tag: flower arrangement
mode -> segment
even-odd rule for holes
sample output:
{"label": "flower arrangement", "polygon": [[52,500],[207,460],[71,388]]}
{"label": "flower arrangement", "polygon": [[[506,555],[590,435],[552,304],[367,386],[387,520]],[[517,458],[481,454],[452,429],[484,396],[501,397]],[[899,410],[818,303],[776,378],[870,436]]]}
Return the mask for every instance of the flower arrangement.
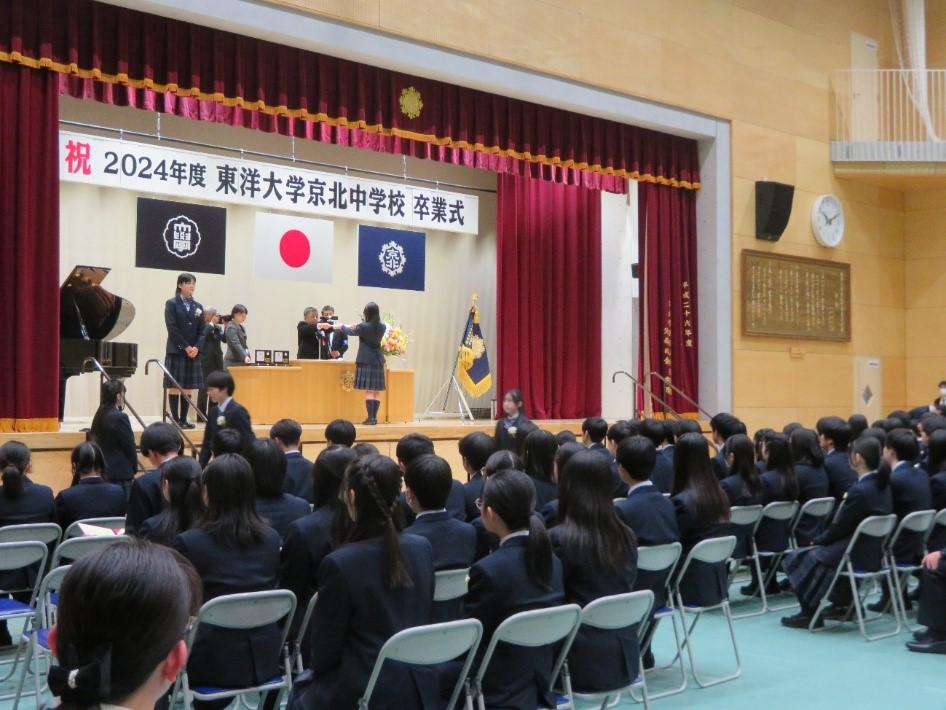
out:
{"label": "flower arrangement", "polygon": [[414,331],[406,332],[401,324],[395,323],[392,316],[389,314],[384,316],[383,321],[386,327],[386,330],[381,342],[381,349],[383,354],[386,358],[395,357],[402,357],[406,354],[408,347],[412,340]]}

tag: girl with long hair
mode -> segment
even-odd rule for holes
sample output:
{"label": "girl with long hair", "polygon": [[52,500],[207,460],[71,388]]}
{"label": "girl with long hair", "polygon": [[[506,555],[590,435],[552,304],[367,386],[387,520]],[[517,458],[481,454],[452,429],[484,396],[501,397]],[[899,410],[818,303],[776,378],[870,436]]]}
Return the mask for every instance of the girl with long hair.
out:
{"label": "girl with long hair", "polygon": [[91,425],[91,440],[101,447],[105,460],[104,472],[110,482],[121,487],[127,499],[138,466],[137,449],[129,418],[121,409],[124,405],[125,385],[119,380],[110,380],[102,383],[100,405],[93,418]]}
{"label": "girl with long hair", "polygon": [[162,496],[168,505],[159,513],[145,520],[139,530],[138,537],[169,546],[177,535],[191,528],[205,511],[200,489],[201,467],[194,458],[187,456],[179,456],[170,460],[161,467],[161,484]]}
{"label": "girl with long hair", "polygon": [[725,456],[729,469],[728,476],[720,481],[720,485],[726,494],[731,504],[741,506],[761,504],[764,496],[764,488],[757,468],[755,464],[755,447],[751,439],[747,435],[737,434],[729,438],[725,445]]}
{"label": "girl with long hair", "polygon": [[126,511],[126,497],[122,488],[109,482],[104,475],[106,463],[102,450],[95,442],[81,442],[71,451],[72,481],[71,486],[59,492],[55,499],[58,523],[64,529],[77,520],[98,517],[117,517],[124,516]]}
{"label": "girl with long hair", "polygon": [[385,378],[385,360],[380,346],[386,332],[386,325],[381,321],[378,303],[368,302],[363,311],[363,321],[357,324],[343,325],[328,323],[320,323],[319,327],[324,330],[331,329],[341,330],[346,336],[355,336],[359,338],[359,346],[356,356],[355,389],[364,390],[367,415],[364,425],[376,425],[380,403],[380,392],[386,389]]}
{"label": "girl with long hair", "polygon": [[284,492],[285,488],[287,461],[286,455],[275,441],[269,438],[257,438],[246,447],[244,453],[253,471],[256,487],[256,511],[265,522],[280,534],[281,539],[284,539],[292,522],[309,514],[311,508],[306,500]]}
{"label": "girl with long hair", "polygon": [[541,510],[558,495],[558,488],[554,478],[554,462],[558,446],[556,439],[552,433],[545,430],[538,429],[529,433],[525,438],[523,446],[523,454],[524,472],[531,478],[536,489],[536,510]]}

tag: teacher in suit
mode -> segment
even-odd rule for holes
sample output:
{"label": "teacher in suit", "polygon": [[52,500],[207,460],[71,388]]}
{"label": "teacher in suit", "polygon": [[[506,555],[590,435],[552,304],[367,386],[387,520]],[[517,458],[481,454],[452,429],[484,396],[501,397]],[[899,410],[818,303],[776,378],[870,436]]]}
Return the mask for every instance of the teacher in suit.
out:
{"label": "teacher in suit", "polygon": [[[319,351],[319,359],[326,360],[337,359],[341,359],[349,346],[348,341],[348,337],[342,330],[336,331],[333,329],[321,331],[321,337]],[[329,305],[325,305],[322,309],[320,321],[323,323],[331,323],[334,317],[335,312],[333,307]]]}
{"label": "teacher in suit", "polygon": [[213,404],[210,410],[199,457],[199,462],[203,468],[210,462],[212,441],[217,432],[224,428],[231,428],[240,432],[243,449],[256,438],[252,428],[250,415],[246,408],[232,398],[236,383],[228,372],[218,371],[209,375],[206,382],[208,397]]}
{"label": "teacher in suit", "polygon": [[203,307],[192,298],[196,287],[196,276],[185,272],[178,276],[175,296],[165,303],[165,323],[167,331],[165,366],[170,375],[165,377],[164,387],[168,390],[169,408],[172,419],[183,429],[192,429],[196,426],[186,421],[189,404],[187,397],[181,397],[182,392],[189,394],[203,387],[203,376],[199,356],[204,344],[204,330]]}
{"label": "teacher in suit", "polygon": [[247,308],[241,304],[235,304],[231,311],[231,320],[226,327],[224,335],[227,346],[227,351],[224,357],[224,368],[228,370],[230,366],[248,364],[252,361],[248,350],[246,330],[243,325],[248,313]]}
{"label": "teacher in suit", "polygon": [[381,344],[386,331],[386,325],[381,321],[379,307],[375,302],[369,302],[365,307],[363,313],[364,321],[355,325],[340,325],[320,322],[319,327],[324,330],[334,329],[348,336],[359,336],[359,346],[356,356],[356,368],[354,388],[366,391],[366,405],[367,417],[363,424],[368,425],[377,425],[377,415],[380,405],[380,392],[386,389],[385,380],[385,361],[381,349]]}
{"label": "teacher in suit", "polygon": [[318,310],[310,305],[303,310],[303,320],[297,324],[297,338],[298,342],[297,359],[319,359],[321,338],[324,331],[320,330]]}

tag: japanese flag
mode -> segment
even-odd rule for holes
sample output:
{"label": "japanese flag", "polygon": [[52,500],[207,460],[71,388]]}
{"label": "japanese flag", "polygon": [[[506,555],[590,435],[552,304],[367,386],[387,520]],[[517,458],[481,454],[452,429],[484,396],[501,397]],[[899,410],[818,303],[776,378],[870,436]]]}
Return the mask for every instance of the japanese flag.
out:
{"label": "japanese flag", "polygon": [[330,221],[267,213],[257,212],[255,224],[255,276],[287,280],[326,283],[332,282],[332,266],[334,223]]}

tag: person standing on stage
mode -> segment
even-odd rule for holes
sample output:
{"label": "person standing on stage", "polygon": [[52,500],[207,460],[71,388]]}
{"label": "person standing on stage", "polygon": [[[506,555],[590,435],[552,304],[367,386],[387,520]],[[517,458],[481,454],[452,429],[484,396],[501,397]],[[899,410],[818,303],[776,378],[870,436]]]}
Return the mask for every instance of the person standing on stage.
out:
{"label": "person standing on stage", "polygon": [[[319,353],[319,359],[325,360],[334,359],[341,359],[348,348],[348,336],[342,331],[337,331],[333,330],[325,330],[321,332],[321,337]],[[334,308],[328,304],[322,307],[320,322],[332,324],[334,316]]]}
{"label": "person standing on stage", "polygon": [[246,307],[241,304],[237,304],[232,307],[231,315],[232,319],[225,329],[225,340],[227,344],[227,350],[224,360],[224,368],[227,369],[232,366],[237,365],[249,364],[252,360],[248,350],[246,330],[243,326],[248,312]]}
{"label": "person standing on stage", "polygon": [[363,424],[368,425],[377,425],[377,415],[380,405],[380,391],[385,390],[384,356],[381,351],[381,343],[387,328],[381,320],[379,307],[375,302],[370,302],[364,307],[362,323],[352,325],[342,325],[320,322],[319,327],[323,330],[335,329],[345,335],[359,337],[359,346],[356,357],[355,389],[366,390],[366,403],[367,417]]}
{"label": "person standing on stage", "polygon": [[177,385],[166,376],[164,384],[168,390],[170,415],[181,429],[192,429],[196,426],[186,420],[190,402],[181,393],[189,394],[203,387],[203,377],[199,356],[205,342],[203,307],[192,297],[196,286],[196,277],[192,274],[184,272],[177,277],[176,295],[165,303],[165,320],[167,335],[165,366]]}
{"label": "person standing on stage", "polygon": [[[204,315],[205,321],[204,330],[205,338],[204,347],[200,355],[202,374],[204,379],[212,372],[224,369],[222,344],[224,336],[223,328],[219,325],[220,317],[216,308],[208,307]],[[198,396],[198,409],[206,415],[208,409],[208,402],[206,387],[201,387]]]}
{"label": "person standing on stage", "polygon": [[303,320],[297,324],[298,344],[297,359],[320,359],[320,346],[323,332],[319,327],[319,317],[317,308],[310,306],[303,310]]}

